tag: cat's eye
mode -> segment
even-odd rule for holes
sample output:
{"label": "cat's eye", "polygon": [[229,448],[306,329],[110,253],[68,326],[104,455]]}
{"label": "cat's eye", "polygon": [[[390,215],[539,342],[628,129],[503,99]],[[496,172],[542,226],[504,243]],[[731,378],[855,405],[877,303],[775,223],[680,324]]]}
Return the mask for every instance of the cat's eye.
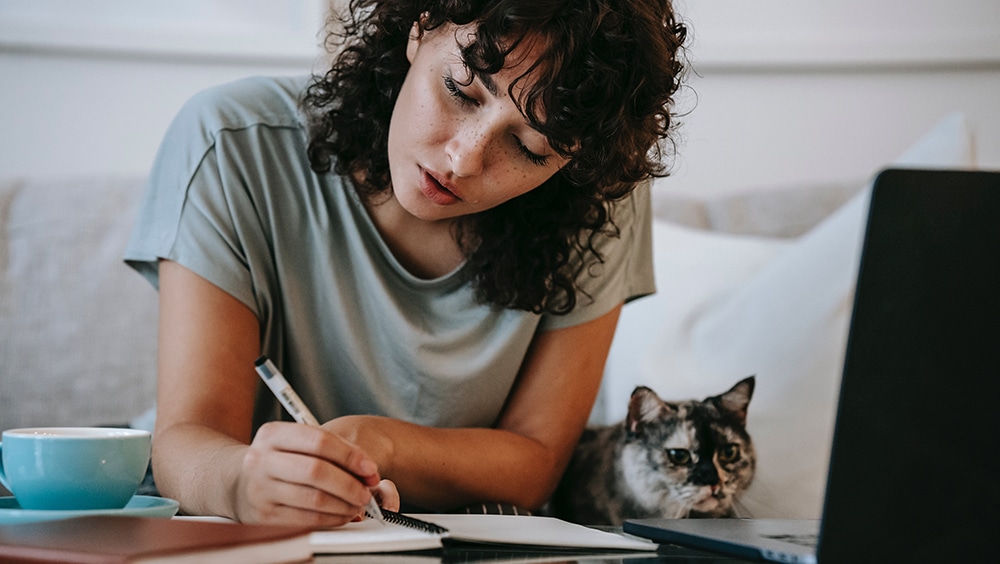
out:
{"label": "cat's eye", "polygon": [[685,449],[668,449],[667,452],[668,458],[670,462],[676,465],[685,466],[691,464],[691,455],[689,451]]}
{"label": "cat's eye", "polygon": [[718,454],[720,462],[725,463],[731,463],[737,461],[740,457],[740,448],[738,444],[730,443],[725,445],[720,449]]}

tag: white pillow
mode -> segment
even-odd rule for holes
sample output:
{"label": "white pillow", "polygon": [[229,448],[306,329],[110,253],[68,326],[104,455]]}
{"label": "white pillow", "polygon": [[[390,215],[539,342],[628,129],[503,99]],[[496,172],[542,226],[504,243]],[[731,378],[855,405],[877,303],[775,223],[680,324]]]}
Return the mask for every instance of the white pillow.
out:
{"label": "white pillow", "polygon": [[[866,187],[836,212],[798,239],[787,241],[697,232],[663,222],[653,224],[658,294],[625,306],[610,356],[593,423],[618,421],[625,416],[628,396],[636,385],[648,385],[666,399],[702,398],[724,392],[743,377],[755,373],[758,383],[749,407],[748,426],[758,452],[757,476],[742,502],[749,516],[760,518],[818,518],[821,512],[834,414],[870,187]],[[960,168],[972,165],[972,145],[961,114],[946,117],[893,164],[907,167]]]}
{"label": "white pillow", "polygon": [[[621,420],[626,416],[628,399],[635,386],[646,385],[670,398],[683,399],[677,393],[684,375],[698,375],[699,367],[690,365],[688,357],[673,354],[690,348],[690,328],[703,313],[715,307],[714,302],[727,295],[769,261],[793,243],[787,240],[732,235],[696,229],[661,220],[653,220],[654,266],[658,292],[627,305],[623,308],[606,366],[602,389],[591,417],[591,423],[602,424]],[[717,390],[711,385],[701,385],[694,395],[701,396],[723,392],[740,379],[733,373],[732,383]],[[667,373],[658,364],[669,356],[671,370]],[[689,388],[683,387],[683,394],[689,394]]]}

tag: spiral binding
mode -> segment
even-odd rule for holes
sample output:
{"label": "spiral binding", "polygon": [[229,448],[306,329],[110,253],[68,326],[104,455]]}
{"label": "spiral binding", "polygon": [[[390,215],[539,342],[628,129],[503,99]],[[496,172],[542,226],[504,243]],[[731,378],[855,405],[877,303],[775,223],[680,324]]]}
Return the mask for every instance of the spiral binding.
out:
{"label": "spiral binding", "polygon": [[[404,514],[384,509],[381,510],[385,521],[391,523],[418,530],[433,534],[442,535],[449,533],[448,529],[436,524],[405,515]],[[370,518],[374,517],[366,512],[366,515]]]}

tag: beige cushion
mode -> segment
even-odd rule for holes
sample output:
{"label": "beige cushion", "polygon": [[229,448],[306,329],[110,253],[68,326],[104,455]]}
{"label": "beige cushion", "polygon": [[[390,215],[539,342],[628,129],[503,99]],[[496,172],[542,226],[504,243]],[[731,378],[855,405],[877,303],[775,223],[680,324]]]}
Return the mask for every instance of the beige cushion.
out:
{"label": "beige cushion", "polygon": [[89,425],[126,423],[154,404],[156,341],[156,291],[122,262],[121,257],[144,180],[131,177],[93,177],[25,181],[11,180],[0,182],[0,429],[31,426]]}

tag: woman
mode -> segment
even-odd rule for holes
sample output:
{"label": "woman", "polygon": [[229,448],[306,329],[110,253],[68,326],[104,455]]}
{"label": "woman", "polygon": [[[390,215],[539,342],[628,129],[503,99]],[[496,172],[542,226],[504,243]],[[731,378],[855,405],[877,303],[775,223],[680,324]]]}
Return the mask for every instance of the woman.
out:
{"label": "woman", "polygon": [[[225,515],[241,521],[338,525],[358,517],[373,494],[390,510],[401,504],[443,511],[485,500],[536,508],[544,504],[560,477],[593,404],[621,305],[652,290],[647,191],[633,189],[641,180],[663,174],[659,142],[669,138],[671,98],[678,85],[685,28],[675,22],[669,0],[353,1],[332,69],[323,77],[244,80],[201,93],[178,114],[161,148],[126,260],[160,288],[158,395],[153,461],[158,488],[188,513]],[[291,423],[254,374],[254,359],[269,356],[324,425],[315,429]]]}

